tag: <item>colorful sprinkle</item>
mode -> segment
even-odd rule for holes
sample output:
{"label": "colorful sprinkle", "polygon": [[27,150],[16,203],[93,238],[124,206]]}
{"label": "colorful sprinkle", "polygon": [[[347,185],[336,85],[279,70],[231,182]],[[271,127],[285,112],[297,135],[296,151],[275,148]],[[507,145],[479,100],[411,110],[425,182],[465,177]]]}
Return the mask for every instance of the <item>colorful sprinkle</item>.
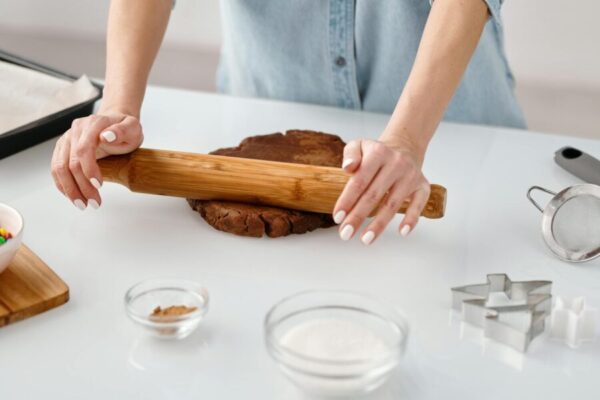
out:
{"label": "colorful sprinkle", "polygon": [[5,229],[4,228],[0,228],[0,245],[2,245],[6,243],[7,241],[13,237],[11,233]]}

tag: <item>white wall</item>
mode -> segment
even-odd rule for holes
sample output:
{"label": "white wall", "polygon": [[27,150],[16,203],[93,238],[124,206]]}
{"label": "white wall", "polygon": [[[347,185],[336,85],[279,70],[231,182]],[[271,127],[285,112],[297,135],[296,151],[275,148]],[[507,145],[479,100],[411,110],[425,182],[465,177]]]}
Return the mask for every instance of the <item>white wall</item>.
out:
{"label": "white wall", "polygon": [[584,87],[593,86],[600,91],[600,22],[600,0],[505,0],[503,12],[504,18],[507,50],[513,68],[517,77],[524,81],[562,85],[572,84]]}
{"label": "white wall", "polygon": [[[600,0],[505,0],[504,13],[508,53],[517,78],[523,81],[556,85],[574,85],[600,88],[600,24],[596,22],[600,16]],[[0,29],[8,29],[30,33],[72,35],[99,39],[104,36],[105,23],[109,0],[0,0]],[[165,47],[217,48],[220,42],[220,26],[217,0],[178,0],[167,35]]]}
{"label": "white wall", "polygon": [[[100,39],[104,37],[106,21],[108,13],[109,0],[0,0],[0,29],[16,32],[24,32],[28,34],[73,35],[81,38]],[[221,38],[218,5],[218,0],[178,0],[176,8],[172,15],[165,41],[165,46],[215,48],[219,46]]]}

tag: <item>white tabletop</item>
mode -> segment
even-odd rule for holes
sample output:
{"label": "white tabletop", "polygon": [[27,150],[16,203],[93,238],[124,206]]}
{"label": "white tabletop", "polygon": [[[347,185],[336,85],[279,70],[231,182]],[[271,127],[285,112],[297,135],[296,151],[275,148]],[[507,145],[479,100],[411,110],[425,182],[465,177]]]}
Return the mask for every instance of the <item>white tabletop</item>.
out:
{"label": "white tabletop", "polygon": [[[282,297],[304,289],[349,289],[377,295],[403,311],[412,325],[407,354],[392,382],[370,397],[380,399],[505,398],[595,398],[600,388],[600,341],[573,350],[544,336],[535,339],[526,355],[480,338],[481,332],[461,325],[456,315],[450,312],[450,287],[485,281],[487,273],[505,272],[514,280],[545,279],[554,281],[553,294],[571,297],[583,295],[595,307],[600,307],[600,262],[575,265],[559,262],[546,248],[540,233],[541,214],[526,200],[525,191],[533,184],[556,190],[580,182],[554,164],[553,152],[567,143],[600,157],[600,142],[497,128],[442,124],[430,147],[424,170],[430,181],[446,185],[449,195],[446,218],[439,220],[423,220],[408,238],[400,238],[391,228],[373,245],[367,248],[357,240],[342,242],[335,228],[276,239],[243,238],[218,232],[206,224],[182,199],[136,194],[109,183],[102,190],[104,203],[100,210],[78,211],[54,189],[48,170],[54,140],[0,161],[0,200],[20,209],[26,220],[25,242],[69,284],[72,299],[64,306],[27,320],[0,329],[0,399],[264,399],[305,399],[277,370],[264,349],[262,325],[266,310]],[[347,139],[378,136],[386,122],[386,116],[324,107],[237,98],[161,88],[149,88],[142,117],[147,147],[203,152],[236,144],[245,136],[301,128],[334,132]],[[182,342],[164,342],[145,337],[124,314],[123,293],[137,281],[156,276],[182,277],[202,282],[211,292],[211,309],[199,330]]]}

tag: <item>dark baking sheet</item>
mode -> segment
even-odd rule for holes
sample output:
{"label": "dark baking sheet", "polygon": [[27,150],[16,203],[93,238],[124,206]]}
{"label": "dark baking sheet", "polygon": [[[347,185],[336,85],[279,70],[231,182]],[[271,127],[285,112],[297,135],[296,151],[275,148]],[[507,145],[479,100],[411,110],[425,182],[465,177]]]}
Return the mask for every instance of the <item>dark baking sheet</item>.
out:
{"label": "dark baking sheet", "polygon": [[[35,145],[56,136],[60,135],[70,128],[71,124],[74,119],[90,115],[93,111],[94,103],[102,97],[102,92],[103,86],[93,82],[91,83],[100,91],[95,98],[60,111],[22,126],[12,130],[0,136],[0,159],[8,156]],[[56,77],[72,81],[76,81],[79,77],[73,76],[33,62],[0,50],[0,60],[24,67]]]}

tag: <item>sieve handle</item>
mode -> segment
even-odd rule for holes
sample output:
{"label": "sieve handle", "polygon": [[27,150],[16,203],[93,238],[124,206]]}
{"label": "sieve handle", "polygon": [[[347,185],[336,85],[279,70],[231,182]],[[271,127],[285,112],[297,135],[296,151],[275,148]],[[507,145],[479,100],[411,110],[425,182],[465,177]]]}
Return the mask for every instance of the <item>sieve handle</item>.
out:
{"label": "sieve handle", "polygon": [[543,213],[544,212],[544,208],[539,205],[533,198],[531,194],[533,191],[538,190],[544,192],[553,196],[555,196],[557,193],[554,192],[545,188],[538,186],[531,186],[527,192],[527,197],[530,201],[539,211]]}
{"label": "sieve handle", "polygon": [[592,156],[582,151],[572,147],[563,147],[555,152],[555,162],[567,171],[586,182],[598,185],[600,185],[600,161]]}

